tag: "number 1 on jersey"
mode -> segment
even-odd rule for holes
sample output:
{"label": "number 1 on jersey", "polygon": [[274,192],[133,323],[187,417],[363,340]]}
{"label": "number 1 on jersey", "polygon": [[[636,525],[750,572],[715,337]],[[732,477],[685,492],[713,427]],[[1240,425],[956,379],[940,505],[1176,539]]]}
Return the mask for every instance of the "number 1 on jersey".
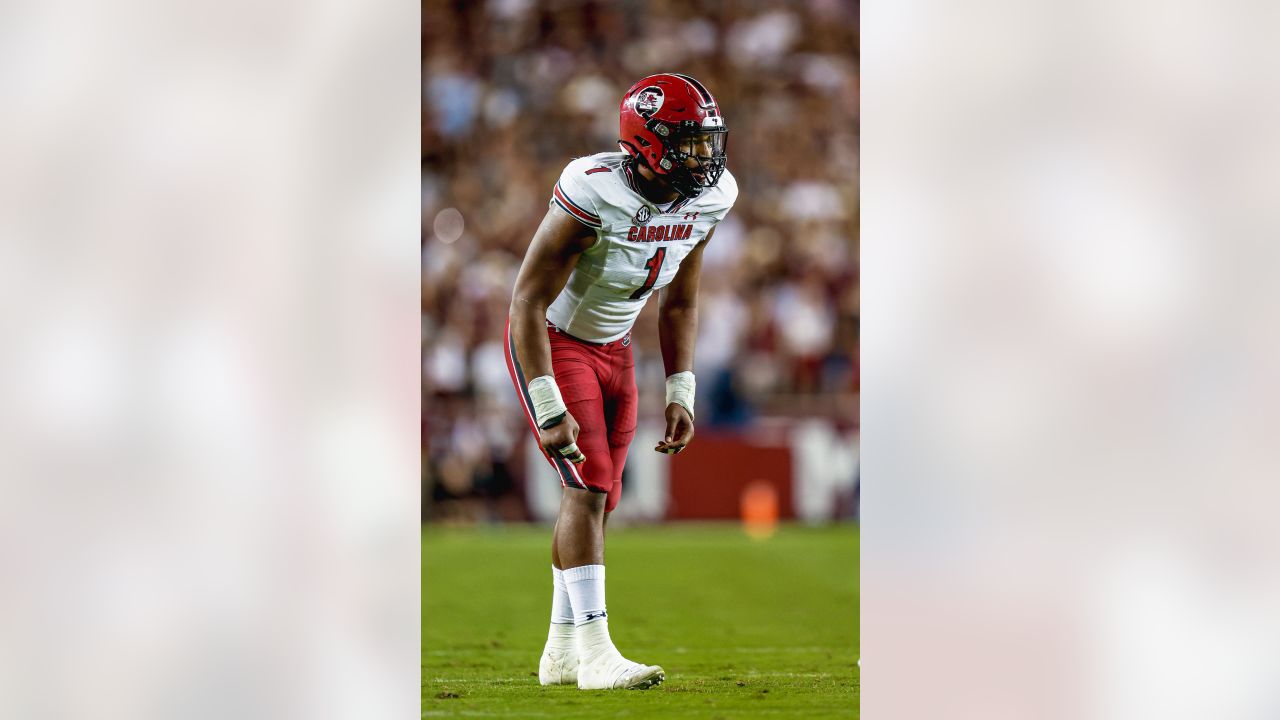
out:
{"label": "number 1 on jersey", "polygon": [[658,248],[653,256],[645,263],[645,267],[649,270],[647,277],[643,285],[638,288],[630,295],[630,299],[640,299],[650,292],[657,280],[666,254],[666,248]]}

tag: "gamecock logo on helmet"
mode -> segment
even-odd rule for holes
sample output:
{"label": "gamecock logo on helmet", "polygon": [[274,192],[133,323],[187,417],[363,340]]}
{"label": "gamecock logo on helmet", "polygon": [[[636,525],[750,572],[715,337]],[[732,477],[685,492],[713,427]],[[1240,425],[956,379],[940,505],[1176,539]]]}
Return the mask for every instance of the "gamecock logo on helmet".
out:
{"label": "gamecock logo on helmet", "polygon": [[644,117],[648,118],[658,111],[662,106],[664,99],[664,94],[661,88],[654,86],[649,86],[640,91],[636,96],[635,105],[636,111]]}

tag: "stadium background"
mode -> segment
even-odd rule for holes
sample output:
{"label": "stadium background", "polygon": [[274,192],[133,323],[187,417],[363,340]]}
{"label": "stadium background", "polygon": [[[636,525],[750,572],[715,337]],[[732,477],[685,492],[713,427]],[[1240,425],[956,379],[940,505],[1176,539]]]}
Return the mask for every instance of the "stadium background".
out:
{"label": "stadium background", "polygon": [[720,227],[704,258],[696,365],[698,380],[698,438],[677,459],[660,456],[650,450],[662,428],[663,374],[656,329],[657,301],[649,303],[632,334],[641,404],[640,428],[629,459],[618,521],[734,517],[745,501],[760,512],[816,522],[853,518],[857,512],[858,362],[858,36],[856,3],[827,0],[800,2],[497,2],[425,2],[423,9],[422,224],[423,522],[475,523],[552,518],[560,489],[554,474],[538,456],[504,365],[502,336],[514,276],[561,168],[573,157],[617,149],[617,107],[623,91],[646,73],[676,71],[696,76],[717,96],[730,128],[728,165],[740,184],[740,200]]}

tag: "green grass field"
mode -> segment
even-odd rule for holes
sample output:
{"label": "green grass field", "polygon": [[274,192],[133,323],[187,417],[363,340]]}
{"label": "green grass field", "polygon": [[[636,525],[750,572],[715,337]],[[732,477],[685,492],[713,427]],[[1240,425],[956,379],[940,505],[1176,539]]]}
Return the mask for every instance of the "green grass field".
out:
{"label": "green grass field", "polygon": [[540,687],[536,666],[547,632],[551,591],[548,527],[510,526],[467,530],[426,527],[423,536],[422,717],[581,718],[858,718],[859,695],[858,642],[858,534],[855,525],[818,528],[784,527],[769,540],[751,540],[734,524],[612,528],[607,539],[607,598],[611,633],[617,647],[630,659],[664,666],[667,682],[647,691],[579,691],[574,687]]}

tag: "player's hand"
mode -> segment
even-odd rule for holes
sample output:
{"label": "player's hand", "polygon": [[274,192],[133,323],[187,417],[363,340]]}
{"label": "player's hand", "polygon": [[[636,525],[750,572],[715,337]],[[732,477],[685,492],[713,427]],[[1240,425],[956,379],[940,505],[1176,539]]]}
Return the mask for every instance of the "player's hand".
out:
{"label": "player's hand", "polygon": [[539,437],[542,447],[554,457],[562,457],[574,463],[585,463],[585,455],[577,448],[576,441],[579,434],[579,426],[571,413],[566,412],[563,421],[550,428],[539,430]]}
{"label": "player's hand", "polygon": [[659,442],[654,451],[670,454],[676,454],[683,450],[692,439],[694,435],[694,426],[693,421],[688,412],[684,407],[676,403],[669,403],[666,408],[666,429],[663,441]]}

